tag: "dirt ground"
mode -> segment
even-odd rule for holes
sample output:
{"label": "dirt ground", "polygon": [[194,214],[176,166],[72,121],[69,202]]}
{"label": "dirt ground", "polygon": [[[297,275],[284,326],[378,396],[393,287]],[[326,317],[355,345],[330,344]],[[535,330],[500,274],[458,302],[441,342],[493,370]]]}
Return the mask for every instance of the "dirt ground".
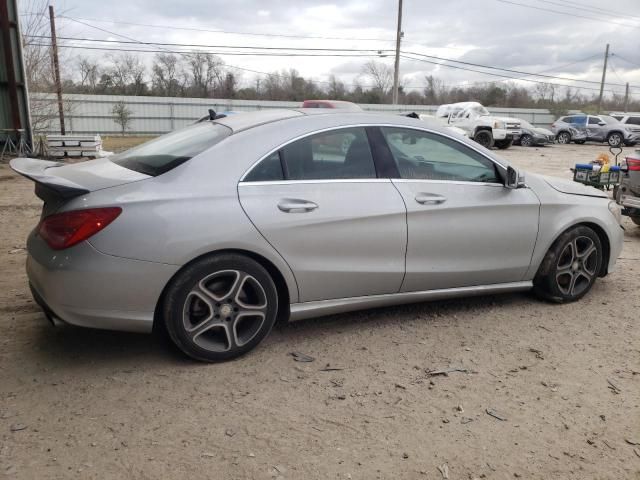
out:
{"label": "dirt ground", "polygon": [[[175,351],[160,337],[50,326],[29,296],[24,268],[24,240],[38,220],[40,206],[30,183],[0,164],[0,474],[9,478],[258,479],[446,479],[640,479],[640,229],[625,218],[625,245],[616,271],[598,281],[590,294],[579,303],[559,306],[542,302],[527,294],[511,294],[372,310],[300,322],[277,328],[258,349],[236,361],[214,365],[194,364]],[[543,148],[513,148],[500,153],[525,169],[569,178],[572,163],[594,159],[605,146],[555,146]],[[296,351],[315,357],[312,363],[297,363],[289,353]],[[426,372],[454,367],[464,371],[431,376]]]}

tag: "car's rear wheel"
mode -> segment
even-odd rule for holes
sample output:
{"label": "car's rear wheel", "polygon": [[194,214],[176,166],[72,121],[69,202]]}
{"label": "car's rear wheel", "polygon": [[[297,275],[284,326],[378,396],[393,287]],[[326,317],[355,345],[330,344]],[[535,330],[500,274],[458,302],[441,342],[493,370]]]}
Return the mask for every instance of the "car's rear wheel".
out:
{"label": "car's rear wheel", "polygon": [[534,280],[534,291],[543,298],[560,303],[572,302],[580,299],[591,289],[600,271],[603,260],[603,251],[601,242],[598,236],[591,228],[584,226],[578,226],[563,233],[554,243],[547,253]]}
{"label": "car's rear wheel", "polygon": [[491,148],[494,144],[494,140],[491,131],[485,130],[481,130],[475,134],[474,140],[483,147],[487,148]]}
{"label": "car's rear wheel", "polygon": [[571,135],[569,132],[563,131],[564,132],[560,132],[557,136],[557,142],[560,144],[569,144],[571,141]]}
{"label": "car's rear wheel", "polygon": [[533,138],[531,135],[525,134],[521,136],[520,141],[521,146],[529,147],[532,146],[533,142]]}
{"label": "car's rear wheel", "polygon": [[249,351],[267,336],[275,321],[278,308],[278,299],[275,285],[269,274],[259,263],[245,256],[234,254],[223,254],[207,257],[187,267],[173,280],[166,293],[162,312],[167,331],[171,339],[184,353],[197,360],[209,362],[232,359]]}
{"label": "car's rear wheel", "polygon": [[615,132],[610,134],[607,138],[607,143],[612,147],[617,147],[622,145],[623,141],[623,136],[619,133]]}

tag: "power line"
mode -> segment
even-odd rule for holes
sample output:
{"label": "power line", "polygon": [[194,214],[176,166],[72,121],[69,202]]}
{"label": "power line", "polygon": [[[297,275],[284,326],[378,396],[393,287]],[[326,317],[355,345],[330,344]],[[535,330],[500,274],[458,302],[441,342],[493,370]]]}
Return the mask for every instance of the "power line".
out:
{"label": "power line", "polygon": [[[92,46],[64,44],[66,45],[59,45],[60,48],[67,48],[88,50],[111,51],[149,53],[169,53],[187,55],[192,55],[200,53],[205,53],[217,55],[249,56],[282,57],[366,57],[378,56],[374,54],[340,53],[310,53],[280,52],[252,52],[218,51],[192,50],[146,49],[124,48],[94,47]],[[30,45],[47,47],[51,45],[44,43],[34,43]]]}
{"label": "power line", "polygon": [[[403,53],[438,60],[472,66],[496,70],[528,76],[535,76],[560,80],[593,84],[601,84],[598,81],[584,80],[567,77],[532,73],[519,70],[496,67],[458,60],[434,56],[413,52],[404,51]],[[610,84],[616,86],[623,86],[625,85]]]}
{"label": "power line", "polygon": [[561,6],[564,8],[579,8],[583,10],[591,11],[598,14],[605,14],[608,16],[614,16],[624,18],[633,18],[640,19],[640,16],[631,15],[627,13],[616,11],[608,9],[605,9],[590,5],[586,5],[583,3],[577,3],[572,1],[566,0],[557,0],[563,2],[561,3],[554,2],[550,0],[537,0],[540,2]]}
{"label": "power line", "polygon": [[[377,49],[332,48],[304,47],[280,47],[270,46],[266,47],[260,46],[217,45],[201,44],[170,43],[164,42],[155,42],[131,40],[95,39],[83,37],[65,37],[57,36],[58,39],[74,41],[96,42],[105,43],[130,44],[136,44],[154,46],[185,47],[220,48],[246,49],[259,50],[273,50],[296,51],[325,51],[348,52],[371,52],[377,54],[384,52],[391,52],[394,50],[388,49],[383,50]],[[24,35],[30,38],[38,38],[49,39],[52,37],[45,35]]]}
{"label": "power line", "polygon": [[495,76],[508,79],[516,80],[520,80],[533,83],[546,84],[567,88],[574,88],[578,90],[586,90],[599,91],[600,88],[580,86],[574,86],[538,80],[527,79],[508,76],[507,75],[490,72],[485,72],[478,70],[455,65],[450,65],[427,60],[419,58],[410,57],[402,54],[401,57],[410,60],[422,62],[449,68],[457,69],[467,71],[469,71],[486,75]]}
{"label": "power line", "polygon": [[640,64],[633,62],[617,54],[615,54],[615,56],[628,63],[633,65],[637,67],[640,67]]}
{"label": "power line", "polygon": [[[341,48],[293,47],[272,47],[250,46],[194,44],[143,41],[134,39],[130,40],[96,39],[83,37],[59,37],[60,39],[72,41],[93,42],[113,44],[136,44],[146,46],[158,46],[226,49],[214,52],[205,52],[201,50],[191,51],[161,49],[169,53],[187,54],[202,53],[213,53],[219,55],[274,56],[359,56],[380,56],[393,51],[389,49],[385,50]],[[529,72],[486,65],[424,54],[416,52],[403,51],[402,53],[432,59],[483,68],[502,71],[527,76],[531,76],[591,84],[598,84],[600,82],[546,74]],[[111,51],[118,50],[132,52],[145,52],[162,53],[157,50],[124,48],[111,48],[91,46],[84,47],[76,44],[71,45],[67,44],[66,48],[85,48],[89,50],[100,50]],[[320,55],[303,54],[299,52],[340,52],[340,54],[331,55],[324,53]],[[227,49],[253,50],[245,53],[233,51],[227,51]],[[42,38],[47,39],[51,37],[44,35],[34,35],[30,38]],[[358,52],[357,54],[347,55],[346,52]],[[610,84],[614,86],[625,86],[617,84]],[[299,53],[281,53],[288,52],[297,52]],[[271,54],[266,52],[277,52]]]}
{"label": "power line", "polygon": [[514,2],[509,0],[494,0],[501,3],[503,3],[523,7],[531,9],[543,11],[569,16],[576,18],[581,18],[599,22],[603,23],[607,23],[631,28],[640,28],[640,26],[636,25],[632,25],[624,23],[601,19],[601,18],[592,17],[575,13],[571,13],[543,7],[536,7],[536,6],[519,3]]}
{"label": "power line", "polygon": [[[309,39],[336,40],[359,41],[366,41],[379,42],[390,41],[393,39],[373,38],[345,37],[319,36],[307,35],[261,33],[240,31],[233,31],[180,26],[170,25],[149,24],[109,19],[104,19],[62,16],[58,17],[74,21],[81,20],[118,25],[145,26],[145,27],[189,31],[193,31],[209,33],[215,33],[252,36]],[[37,11],[21,14],[21,16],[40,15]]]}

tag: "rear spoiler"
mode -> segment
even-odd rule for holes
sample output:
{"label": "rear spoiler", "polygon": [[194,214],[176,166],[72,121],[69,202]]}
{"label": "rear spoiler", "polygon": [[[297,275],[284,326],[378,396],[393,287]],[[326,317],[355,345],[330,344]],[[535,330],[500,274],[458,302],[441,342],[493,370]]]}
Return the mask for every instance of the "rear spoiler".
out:
{"label": "rear spoiler", "polygon": [[67,199],[90,193],[90,190],[47,171],[50,169],[66,165],[61,162],[34,159],[30,158],[17,158],[10,161],[10,166],[14,171],[36,183],[36,195],[45,201],[53,194],[57,197]]}

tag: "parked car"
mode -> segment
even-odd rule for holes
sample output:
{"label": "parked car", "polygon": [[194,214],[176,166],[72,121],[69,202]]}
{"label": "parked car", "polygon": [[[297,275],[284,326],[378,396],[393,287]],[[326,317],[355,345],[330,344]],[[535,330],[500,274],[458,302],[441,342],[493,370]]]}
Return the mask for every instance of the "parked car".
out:
{"label": "parked car", "polygon": [[586,117],[583,115],[569,115],[561,118],[555,121],[551,126],[552,133],[555,134],[557,142],[560,144],[568,144],[572,142],[579,144],[584,144],[587,139],[587,135],[586,128],[580,128],[584,116],[584,121],[586,124]]}
{"label": "parked car", "polygon": [[[356,112],[336,114],[327,109],[256,111],[191,125],[112,157],[72,164],[24,158],[11,160],[12,169],[36,182],[36,193],[44,202],[41,220],[28,238],[26,268],[33,295],[50,320],[88,327],[145,332],[163,326],[178,347],[195,359],[207,361],[227,360],[249,351],[264,339],[277,319],[300,319],[366,308],[462,296],[534,289],[541,296],[559,303],[582,299],[597,279],[613,269],[623,244],[619,207],[601,191],[566,180],[526,174],[471,140],[452,135],[436,122],[415,120],[397,115]],[[321,149],[325,138],[337,135],[353,137],[346,154]]]}
{"label": "parked car", "polygon": [[520,120],[512,118],[492,116],[486,108],[477,102],[461,102],[457,103],[442,105],[437,109],[436,116],[439,120],[462,129],[466,131],[469,137],[486,148],[490,148],[495,145],[498,149],[505,149],[510,147],[514,141],[520,137]]}
{"label": "parked car", "polygon": [[518,140],[513,142],[522,146],[540,146],[554,143],[556,137],[554,133],[546,128],[536,127],[524,120],[520,120],[521,130],[521,134]]}
{"label": "parked car", "polygon": [[[640,138],[640,134],[636,133],[628,126],[623,124],[611,116],[603,115],[591,115],[577,114],[564,117],[555,122],[552,126],[552,130],[557,136],[559,143],[568,143],[571,141],[581,144],[587,141],[601,142],[607,142],[609,146],[616,147],[625,145],[632,146],[636,144]],[[575,137],[563,130],[567,124],[582,134],[579,138]]]}
{"label": "parked car", "polygon": [[354,103],[346,101],[334,100],[305,100],[302,104],[302,108],[326,108],[346,110],[353,111],[362,111],[362,108],[358,105]]}
{"label": "parked car", "polygon": [[620,183],[614,190],[614,197],[619,205],[623,207],[624,214],[628,215],[635,224],[640,226],[640,150],[636,150],[635,152],[624,159],[621,163],[622,178]]}
{"label": "parked car", "polygon": [[627,126],[627,128],[637,134],[640,134],[640,113],[619,113],[614,112],[609,115]]}

